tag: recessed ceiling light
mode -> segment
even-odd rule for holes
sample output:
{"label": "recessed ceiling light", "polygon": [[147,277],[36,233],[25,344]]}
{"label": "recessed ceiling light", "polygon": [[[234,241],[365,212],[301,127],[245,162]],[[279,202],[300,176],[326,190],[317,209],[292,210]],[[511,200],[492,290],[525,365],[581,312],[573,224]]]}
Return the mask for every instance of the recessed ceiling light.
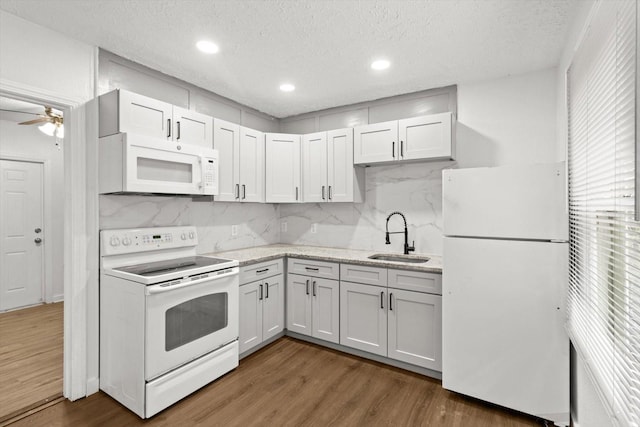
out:
{"label": "recessed ceiling light", "polygon": [[218,52],[219,51],[219,47],[214,43],[206,40],[201,40],[196,43],[196,46],[201,52],[209,54],[214,54]]}
{"label": "recessed ceiling light", "polygon": [[295,86],[292,84],[286,83],[280,85],[280,90],[284,92],[291,92],[295,90]]}
{"label": "recessed ceiling light", "polygon": [[387,60],[377,60],[373,62],[372,61],[371,67],[372,69],[377,70],[383,70],[389,68],[390,64],[391,63]]}

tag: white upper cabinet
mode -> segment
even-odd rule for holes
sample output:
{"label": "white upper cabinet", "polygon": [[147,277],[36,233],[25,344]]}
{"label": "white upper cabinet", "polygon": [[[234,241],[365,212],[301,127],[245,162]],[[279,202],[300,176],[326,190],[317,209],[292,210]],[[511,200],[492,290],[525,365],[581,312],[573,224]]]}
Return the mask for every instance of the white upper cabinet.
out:
{"label": "white upper cabinet", "polygon": [[319,132],[302,136],[302,156],[303,162],[302,166],[303,176],[303,196],[305,202],[323,202],[328,200],[328,185],[327,174],[328,170],[327,157],[327,132]]}
{"label": "white upper cabinet", "polygon": [[301,140],[300,135],[267,133],[265,145],[266,162],[265,167],[265,182],[266,194],[265,198],[267,203],[293,203],[301,201]]}
{"label": "white upper cabinet", "polygon": [[240,157],[239,155],[240,147],[239,141],[240,137],[240,126],[235,124],[218,119],[214,119],[213,142],[213,147],[218,150],[219,160],[219,195],[214,197],[216,201],[235,201],[239,199],[240,167],[239,169]]}
{"label": "white upper cabinet", "polygon": [[219,119],[214,119],[214,130],[213,147],[219,151],[219,195],[214,199],[222,201],[264,202],[264,166],[265,162],[264,147],[264,133]]}
{"label": "white upper cabinet", "polygon": [[364,170],[360,168],[354,168],[353,155],[353,128],[347,128],[345,129],[332,130],[327,132],[327,157],[328,161],[327,166],[328,192],[327,197],[329,202],[358,202],[362,200],[362,192],[365,190],[359,186],[364,186]]}
{"label": "white upper cabinet", "polygon": [[240,200],[246,202],[264,202],[265,188],[264,174],[265,168],[265,144],[264,133],[248,128],[240,126],[240,131],[240,190]]}
{"label": "white upper cabinet", "polygon": [[161,139],[212,148],[213,136],[213,118],[209,116],[169,104],[165,102],[124,90],[115,90],[99,97],[99,136],[103,137],[122,132],[128,132],[146,135]]}
{"label": "white upper cabinet", "polygon": [[443,113],[426,116],[406,119],[398,121],[398,131],[400,143],[400,159],[405,159],[409,160],[433,158],[438,159],[452,158],[452,113]]}
{"label": "white upper cabinet", "polygon": [[390,161],[398,159],[398,121],[385,122],[359,126],[354,128],[355,137],[354,140],[354,162],[357,164],[365,164]]}
{"label": "white upper cabinet", "polygon": [[173,106],[173,141],[180,142],[212,148],[212,138],[213,118],[209,116],[176,106]]}
{"label": "white upper cabinet", "polygon": [[452,131],[452,113],[443,113],[367,125],[355,127],[354,148],[354,164],[369,164],[411,160],[422,160],[453,159],[455,155],[455,146]]}
{"label": "white upper cabinet", "polygon": [[353,128],[341,129],[304,135],[302,138],[303,202],[346,202],[361,201],[364,182],[364,171],[353,167]]}

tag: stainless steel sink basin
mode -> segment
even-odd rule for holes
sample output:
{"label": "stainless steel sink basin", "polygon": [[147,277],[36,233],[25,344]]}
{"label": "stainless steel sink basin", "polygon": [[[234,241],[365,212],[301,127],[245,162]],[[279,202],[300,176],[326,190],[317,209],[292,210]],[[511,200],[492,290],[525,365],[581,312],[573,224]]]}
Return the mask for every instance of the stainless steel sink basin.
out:
{"label": "stainless steel sink basin", "polygon": [[427,262],[431,258],[412,255],[405,255],[383,254],[375,254],[368,257],[370,259],[376,260],[396,262],[417,263],[423,263]]}

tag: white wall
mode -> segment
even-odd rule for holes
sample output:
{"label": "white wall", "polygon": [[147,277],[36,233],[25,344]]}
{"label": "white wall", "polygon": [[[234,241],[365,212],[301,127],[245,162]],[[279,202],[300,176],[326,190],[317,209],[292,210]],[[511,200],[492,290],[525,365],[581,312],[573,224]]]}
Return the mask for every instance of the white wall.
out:
{"label": "white wall", "polygon": [[[388,166],[375,166],[366,169],[366,197],[363,204],[300,204],[282,205],[280,209],[281,221],[287,221],[287,232],[281,232],[281,242],[288,243],[333,246],[395,252],[402,251],[403,238],[399,235],[391,236],[392,245],[384,244],[385,219],[390,212],[398,210],[405,214],[409,225],[409,240],[415,240],[417,253],[442,254],[442,190],[441,173],[444,168],[492,166],[556,161],[556,69],[547,69],[527,74],[488,81],[458,85],[457,162],[422,163]],[[393,218],[390,229],[402,229],[401,219]],[[310,233],[313,223],[317,223],[317,234]]]}
{"label": "white wall", "polygon": [[0,10],[0,81],[3,86],[17,86],[22,88],[31,89],[72,100],[76,103],[84,102],[94,97],[94,47],[67,37],[63,35]]}
{"label": "white wall", "polygon": [[[45,183],[44,191],[50,193],[44,195],[45,201],[45,213],[51,213],[51,221],[49,230],[44,230],[50,238],[45,241],[45,248],[52,256],[52,265],[45,265],[46,280],[50,282],[43,298],[48,302],[63,300],[64,288],[64,271],[63,267],[64,241],[63,227],[64,221],[64,173],[63,152],[56,147],[54,138],[45,135],[34,126],[19,126],[15,122],[0,120],[0,158],[32,160],[46,163],[51,172],[51,181]],[[46,206],[48,200],[51,206]]]}

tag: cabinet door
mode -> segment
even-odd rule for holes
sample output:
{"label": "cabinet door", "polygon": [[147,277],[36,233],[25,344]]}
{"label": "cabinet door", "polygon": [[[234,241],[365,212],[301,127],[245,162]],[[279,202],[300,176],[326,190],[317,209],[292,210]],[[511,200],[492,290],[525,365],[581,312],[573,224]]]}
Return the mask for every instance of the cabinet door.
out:
{"label": "cabinet door", "polygon": [[365,164],[395,160],[398,160],[399,145],[398,140],[398,121],[390,121],[388,122],[379,123],[368,125],[358,126],[354,128],[354,164]]}
{"label": "cabinet door", "polygon": [[242,353],[259,344],[263,341],[262,333],[263,333],[263,312],[260,288],[261,282],[256,281],[242,286],[240,286],[239,313],[239,351]]}
{"label": "cabinet door", "polygon": [[452,135],[451,131],[452,121],[452,113],[447,113],[437,114],[400,120],[398,124],[400,144],[400,159],[420,159],[443,158],[448,159],[452,157]]}
{"label": "cabinet door", "polygon": [[271,134],[267,133],[265,145],[266,157],[266,202],[271,203],[278,203],[297,202],[301,200],[300,187],[301,174],[300,143],[300,136],[287,134]]}
{"label": "cabinet door", "polygon": [[212,148],[213,142],[213,117],[190,110],[174,106],[173,109],[173,124],[174,128],[173,135],[173,139],[178,142],[210,148]]}
{"label": "cabinet door", "polygon": [[339,281],[317,278],[312,278],[312,335],[317,338],[336,343],[340,343],[339,336],[339,321],[340,317],[339,306],[340,297],[339,290]]}
{"label": "cabinet door", "polygon": [[219,193],[214,199],[218,201],[234,201],[239,200],[240,189],[239,184],[240,176],[239,167],[240,153],[239,149],[240,131],[240,126],[235,124],[218,119],[214,119],[213,142],[214,149],[218,150],[219,160],[218,167],[219,179],[218,183]]}
{"label": "cabinet door", "polygon": [[312,335],[311,325],[312,320],[311,293],[311,280],[309,277],[292,274],[288,274],[287,279],[287,329],[291,331],[310,336]]}
{"label": "cabinet door", "polygon": [[284,276],[281,274],[265,280],[264,279],[263,286],[264,295],[263,298],[263,333],[262,335],[263,341],[274,336],[283,331],[284,327]]}
{"label": "cabinet door", "polygon": [[353,150],[353,128],[327,131],[328,175],[328,187],[329,185],[328,198],[330,202],[354,202],[354,173]]}
{"label": "cabinet door", "polygon": [[306,202],[321,202],[328,201],[327,164],[327,132],[319,132],[302,136],[302,142],[303,200]]}
{"label": "cabinet door", "polygon": [[438,371],[442,371],[442,296],[389,288],[388,308],[388,357],[391,358]]}
{"label": "cabinet door", "polygon": [[387,288],[340,281],[340,344],[383,356],[387,356]]}
{"label": "cabinet door", "polygon": [[240,181],[239,196],[241,201],[252,202],[264,202],[264,190],[265,186],[264,179],[265,157],[264,133],[248,128],[240,127],[240,158]]}
{"label": "cabinet door", "polygon": [[162,139],[172,140],[172,105],[158,100],[124,90],[119,90],[119,132],[128,132],[146,135]]}

